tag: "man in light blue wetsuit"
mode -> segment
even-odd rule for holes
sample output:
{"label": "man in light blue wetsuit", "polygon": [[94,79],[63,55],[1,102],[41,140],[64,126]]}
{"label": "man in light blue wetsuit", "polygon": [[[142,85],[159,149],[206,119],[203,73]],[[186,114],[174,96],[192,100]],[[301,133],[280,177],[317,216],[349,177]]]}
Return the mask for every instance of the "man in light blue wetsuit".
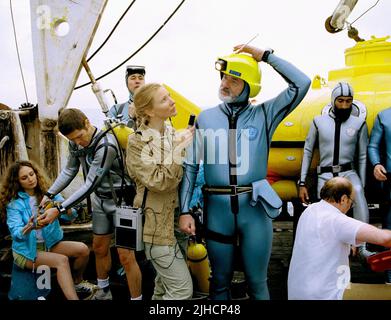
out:
{"label": "man in light blue wetsuit", "polygon": [[[368,147],[368,156],[370,161],[374,168],[373,171],[374,177],[379,181],[384,183],[386,191],[388,195],[387,201],[388,205],[388,210],[384,219],[383,228],[391,230],[391,208],[390,204],[391,196],[391,143],[391,107],[378,113],[373,126]],[[391,285],[391,270],[386,270],[386,283]]]}
{"label": "man in light blue wetsuit", "polygon": [[126,123],[129,128],[136,129],[136,124],[134,112],[133,99],[134,94],[136,89],[140,87],[145,84],[145,66],[129,65],[126,69],[125,81],[129,92],[129,98],[126,102],[114,105],[110,108],[109,113],[109,117],[116,118],[122,115],[121,121]]}
{"label": "man in light blue wetsuit", "polygon": [[[188,151],[188,156],[184,166],[184,174],[180,191],[181,209],[180,225],[182,230],[190,234],[195,234],[194,220],[189,213],[189,205],[198,169],[199,159],[204,161],[205,193],[204,205],[206,209],[206,234],[207,248],[212,270],[212,278],[210,284],[210,299],[225,300],[230,299],[230,286],[232,278],[235,246],[239,243],[244,270],[249,287],[249,294],[252,299],[270,299],[267,284],[267,272],[272,243],[272,221],[269,217],[277,212],[282,203],[265,179],[267,174],[267,165],[270,143],[274,132],[279,124],[303,99],[311,83],[310,79],[294,66],[273,54],[273,50],[263,50],[247,45],[235,46],[237,53],[217,59],[216,68],[221,74],[222,78],[218,96],[223,102],[216,107],[202,111],[196,123],[196,143]],[[288,88],[281,92],[277,97],[257,105],[251,105],[248,99],[259,94],[261,76],[258,64],[261,60],[269,64],[281,75],[288,84]]]}

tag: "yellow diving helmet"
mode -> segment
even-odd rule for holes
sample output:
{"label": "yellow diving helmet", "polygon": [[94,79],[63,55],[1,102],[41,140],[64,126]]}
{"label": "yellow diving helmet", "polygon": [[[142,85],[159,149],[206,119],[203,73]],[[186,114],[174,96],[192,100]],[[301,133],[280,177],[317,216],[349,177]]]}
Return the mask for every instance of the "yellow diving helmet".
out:
{"label": "yellow diving helmet", "polygon": [[258,62],[248,54],[236,54],[234,53],[227,56],[222,57],[218,57],[215,66],[216,70],[228,75],[241,79],[247,83],[250,88],[250,92],[249,97],[252,98],[256,96],[260,92],[261,86],[260,84],[261,80],[261,71],[258,66]]}

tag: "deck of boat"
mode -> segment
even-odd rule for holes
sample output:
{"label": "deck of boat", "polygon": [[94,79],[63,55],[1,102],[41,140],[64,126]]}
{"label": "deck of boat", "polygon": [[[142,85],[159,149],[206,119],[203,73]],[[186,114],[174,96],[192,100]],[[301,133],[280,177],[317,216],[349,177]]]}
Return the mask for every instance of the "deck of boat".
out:
{"label": "deck of boat", "polygon": [[[273,237],[273,245],[268,274],[268,282],[271,300],[287,300],[287,279],[289,264],[293,242],[294,231],[293,233],[294,224],[293,219],[286,216],[281,220],[273,221],[274,236]],[[368,266],[363,265],[357,257],[350,257],[352,281],[354,283],[368,283],[379,284],[384,283],[384,277],[383,273],[376,273],[370,270]],[[115,300],[129,300],[129,293],[127,288],[125,276],[116,274],[120,267],[115,248],[112,246],[112,262],[113,266],[110,275],[113,296]],[[64,225],[64,239],[71,240],[81,241],[91,246],[92,236],[92,228],[91,223]],[[153,289],[153,279],[154,271],[151,267],[140,254],[137,255],[143,275],[143,295],[147,300],[151,297]],[[5,263],[7,258],[0,262],[0,300],[7,299],[6,294],[8,291],[10,283],[10,263]],[[235,273],[235,281],[233,281],[233,298],[238,299],[246,299],[245,288],[245,282],[243,273],[239,271]],[[85,278],[94,282],[96,277],[95,274],[95,261],[93,253],[91,252],[90,260],[85,274]],[[60,300],[64,299],[61,292],[55,283],[49,298],[55,300]],[[7,248],[3,247],[0,250],[0,257],[5,254]],[[381,222],[377,221],[371,224],[379,226]],[[373,250],[380,249],[373,246]]]}

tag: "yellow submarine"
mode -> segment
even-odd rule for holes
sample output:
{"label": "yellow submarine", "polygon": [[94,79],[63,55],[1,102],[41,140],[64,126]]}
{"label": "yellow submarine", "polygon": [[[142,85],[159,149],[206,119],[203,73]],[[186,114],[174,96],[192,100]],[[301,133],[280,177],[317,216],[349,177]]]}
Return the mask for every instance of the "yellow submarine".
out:
{"label": "yellow submarine", "polygon": [[[325,25],[326,30],[331,33],[339,32],[347,28],[348,36],[356,41],[355,46],[345,49],[345,67],[343,68],[329,71],[327,80],[322,78],[318,75],[314,77],[311,87],[305,98],[297,108],[281,122],[274,135],[271,144],[271,150],[268,163],[268,179],[283,201],[297,200],[298,195],[296,183],[300,175],[301,163],[303,152],[304,142],[314,117],[328,111],[331,105],[330,103],[331,89],[340,81],[348,82],[353,86],[355,93],[353,105],[357,110],[358,116],[365,118],[370,133],[377,114],[384,109],[391,107],[391,44],[388,40],[389,36],[379,38],[374,36],[369,40],[360,39],[357,28],[352,27],[346,20],[359,0],[341,0],[330,17],[326,18]],[[310,168],[315,170],[319,157],[316,151]]]}
{"label": "yellow submarine", "polygon": [[[378,112],[391,106],[391,42],[387,41],[390,37],[377,38],[373,36],[370,40],[357,42],[355,46],[345,49],[345,68],[329,71],[327,81],[319,76],[314,77],[311,88],[302,102],[278,127],[273,137],[268,165],[268,178],[273,183],[273,187],[283,200],[289,201],[297,197],[296,181],[299,179],[304,142],[313,118],[321,113],[330,102],[331,89],[340,81],[349,82],[355,90],[354,103],[360,107],[360,111],[366,119],[369,131],[371,131],[376,116]],[[312,164],[313,169],[316,165],[317,159],[315,155]]]}

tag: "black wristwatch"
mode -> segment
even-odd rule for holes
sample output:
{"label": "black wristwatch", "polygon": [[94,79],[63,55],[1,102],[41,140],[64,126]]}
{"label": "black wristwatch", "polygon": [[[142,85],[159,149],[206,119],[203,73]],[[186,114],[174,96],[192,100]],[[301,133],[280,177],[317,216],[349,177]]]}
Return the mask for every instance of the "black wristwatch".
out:
{"label": "black wristwatch", "polygon": [[274,53],[274,50],[270,48],[269,48],[265,49],[265,50],[261,59],[261,61],[266,62],[267,62],[268,56],[272,53]]}
{"label": "black wristwatch", "polygon": [[191,213],[189,212],[182,212],[178,215],[180,216],[187,215],[191,215]]}
{"label": "black wristwatch", "polygon": [[48,192],[45,193],[45,194],[49,199],[53,199],[55,195]]}
{"label": "black wristwatch", "polygon": [[297,183],[298,186],[301,187],[305,187],[306,185],[305,181],[303,181],[299,180]]}
{"label": "black wristwatch", "polygon": [[68,211],[60,204],[55,206],[59,212],[60,215],[64,214]]}

